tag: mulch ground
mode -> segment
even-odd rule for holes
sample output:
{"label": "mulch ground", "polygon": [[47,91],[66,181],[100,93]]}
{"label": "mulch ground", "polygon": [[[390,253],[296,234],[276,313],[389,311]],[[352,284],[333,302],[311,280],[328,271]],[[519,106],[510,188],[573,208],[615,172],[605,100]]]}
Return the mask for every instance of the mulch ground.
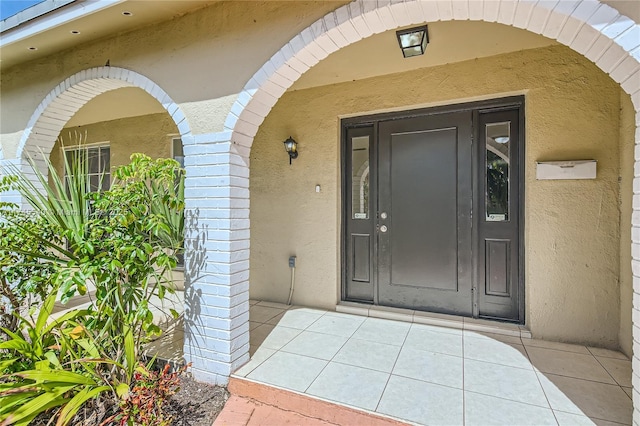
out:
{"label": "mulch ground", "polygon": [[[167,414],[171,415],[173,421],[170,426],[211,426],[229,398],[229,394],[226,388],[196,381],[186,375],[181,375],[180,380],[180,390],[170,398],[165,409]],[[72,426],[96,426],[102,423],[114,413],[115,406],[106,406],[106,404],[95,403],[86,405],[71,421]],[[51,413],[44,413],[31,422],[29,426],[51,426]],[[107,426],[118,426],[118,422],[107,422]]]}
{"label": "mulch ground", "polygon": [[174,419],[173,426],[211,426],[218,415],[224,406],[229,396],[226,388],[199,382],[183,375],[180,380],[180,390],[174,395],[171,398],[167,409]]}

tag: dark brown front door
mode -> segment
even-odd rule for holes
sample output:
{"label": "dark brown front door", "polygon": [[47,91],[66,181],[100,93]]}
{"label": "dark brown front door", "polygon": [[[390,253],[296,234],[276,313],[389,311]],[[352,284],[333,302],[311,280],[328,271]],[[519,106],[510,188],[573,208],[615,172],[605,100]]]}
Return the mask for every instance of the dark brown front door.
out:
{"label": "dark brown front door", "polygon": [[378,211],[378,304],[430,311],[472,315],[471,210],[472,199],[471,172],[471,112],[457,112],[379,122],[378,143]]}
{"label": "dark brown front door", "polygon": [[454,110],[438,109],[346,120],[343,124],[344,148],[344,234],[343,299],[434,312],[517,321],[523,320],[520,272],[520,197],[518,160],[520,152],[519,105],[508,107],[471,107]]}

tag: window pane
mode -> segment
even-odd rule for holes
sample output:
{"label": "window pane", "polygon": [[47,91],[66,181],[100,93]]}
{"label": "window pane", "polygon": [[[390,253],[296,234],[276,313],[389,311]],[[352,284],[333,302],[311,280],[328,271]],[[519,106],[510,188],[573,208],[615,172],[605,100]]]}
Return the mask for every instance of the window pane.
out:
{"label": "window pane", "polygon": [[370,146],[369,135],[352,138],[352,219],[369,219],[369,144]]}
{"label": "window pane", "polygon": [[100,153],[99,148],[91,148],[87,150],[88,154],[88,173],[93,174],[99,173],[100,169],[99,158]]}
{"label": "window pane", "polygon": [[105,173],[102,182],[102,190],[105,191],[109,190],[110,188],[110,173]]}
{"label": "window pane", "polygon": [[[75,149],[66,151],[65,154],[67,160],[73,168],[75,163],[79,161],[86,161],[86,164],[78,164],[82,167],[87,167],[84,170],[88,172],[87,179],[90,191],[107,190],[110,188],[110,147],[105,146],[103,147],[94,147]],[[65,186],[69,186],[67,181],[71,176],[65,176]]]}
{"label": "window pane", "polygon": [[172,140],[173,144],[173,159],[174,159],[179,163],[181,167],[184,167],[184,157],[182,141],[180,138],[175,138]]}
{"label": "window pane", "polygon": [[486,125],[486,172],[485,209],[487,221],[509,221],[509,169],[510,147],[511,142],[510,137],[510,122],[504,122],[502,123],[494,123]]}
{"label": "window pane", "polygon": [[101,163],[100,166],[100,171],[106,173],[110,173],[110,147],[101,147],[100,158]]}
{"label": "window pane", "polygon": [[92,192],[96,192],[98,191],[100,187],[99,184],[100,180],[100,176],[96,174],[94,175],[90,175],[90,191]]}

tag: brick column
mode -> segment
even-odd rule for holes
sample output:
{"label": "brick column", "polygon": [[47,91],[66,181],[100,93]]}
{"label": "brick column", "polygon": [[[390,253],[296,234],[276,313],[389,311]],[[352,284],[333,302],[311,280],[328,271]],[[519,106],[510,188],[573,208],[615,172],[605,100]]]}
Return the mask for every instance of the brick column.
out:
{"label": "brick column", "polygon": [[636,104],[635,160],[633,190],[632,238],[632,256],[633,290],[632,332],[633,338],[632,375],[632,381],[633,389],[632,393],[633,405],[633,425],[640,426],[640,105]]}
{"label": "brick column", "polygon": [[249,360],[249,170],[247,157],[239,154],[230,141],[230,131],[183,138],[187,174],[185,189],[186,206],[185,235],[185,333],[184,352],[186,361],[192,363],[192,372],[195,379],[218,384],[227,384],[230,373]]}

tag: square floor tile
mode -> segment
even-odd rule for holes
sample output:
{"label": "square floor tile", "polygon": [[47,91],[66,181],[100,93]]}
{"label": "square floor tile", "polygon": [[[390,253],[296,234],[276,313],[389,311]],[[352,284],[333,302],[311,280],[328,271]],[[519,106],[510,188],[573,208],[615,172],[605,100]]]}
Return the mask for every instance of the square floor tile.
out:
{"label": "square floor tile", "polygon": [[553,411],[559,426],[597,426],[589,417],[582,415],[575,414],[558,411]]}
{"label": "square floor tile", "polygon": [[572,352],[586,354],[590,354],[590,353],[586,346],[563,343],[536,339],[522,339],[523,344],[527,347],[536,347],[549,349],[553,349],[561,351]]}
{"label": "square floor tile", "polygon": [[506,343],[491,339],[469,338],[464,338],[464,358],[488,362],[496,364],[527,369],[533,369],[533,368],[522,345],[517,345]]}
{"label": "square floor tile", "polygon": [[265,323],[272,318],[285,311],[282,309],[274,308],[266,306],[261,306],[257,304],[255,305],[251,305],[249,311],[250,321],[254,322]]}
{"label": "square floor tile", "polygon": [[263,347],[259,347],[251,355],[251,360],[239,369],[234,372],[235,375],[244,377],[260,365],[277,351]]}
{"label": "square floor tile", "polygon": [[[616,422],[612,422],[600,419],[594,418],[590,418],[591,421],[597,426],[625,426],[621,424]],[[631,423],[628,424],[631,425]]]}
{"label": "square floor tile", "polygon": [[324,315],[308,327],[307,330],[315,332],[336,335],[346,337],[350,337],[364,321],[365,318],[352,316],[348,317],[344,317],[331,315]]}
{"label": "square floor tile", "polygon": [[463,358],[437,353],[423,351],[411,348],[405,345],[402,349],[392,373],[401,376],[423,381],[457,388],[462,389],[463,385]]}
{"label": "square floor tile", "polygon": [[624,391],[629,397],[629,398],[633,398],[632,393],[632,388],[630,387],[622,387],[622,388]]}
{"label": "square floor tile", "polygon": [[631,424],[632,418],[632,401],[624,391],[619,386],[543,373],[537,373],[552,408],[557,410],[625,424]]}
{"label": "square floor tile", "polygon": [[550,407],[536,374],[533,370],[523,369],[467,359],[464,362],[464,387],[465,391],[470,391],[482,394],[538,406],[546,408]]}
{"label": "square floor tile", "polygon": [[588,347],[588,349],[594,356],[598,357],[617,358],[615,359],[629,360],[629,358],[621,352],[608,349],[591,347]]}
{"label": "square floor tile", "polygon": [[464,339],[469,338],[488,339],[504,343],[522,345],[522,339],[519,337],[508,335],[475,331],[465,330],[463,334]]}
{"label": "square floor tile", "polygon": [[463,390],[453,388],[392,375],[385,389],[379,405],[376,411],[380,413],[420,424],[437,425],[461,425],[463,421]]}
{"label": "square floor tile", "polygon": [[463,342],[461,330],[453,330],[459,333],[440,332],[437,327],[419,324],[412,324],[405,342],[404,347],[462,357],[462,342]]}
{"label": "square floor tile", "polygon": [[327,364],[327,361],[317,359],[284,352],[277,352],[250,373],[247,377],[253,380],[282,387],[287,389],[304,392]]}
{"label": "square floor tile", "polygon": [[406,323],[389,320],[373,318],[367,318],[352,336],[353,338],[388,344],[401,346],[403,343],[411,325],[410,323]]}
{"label": "square floor tile", "polygon": [[615,382],[609,374],[591,354],[585,354],[535,347],[527,347],[527,352],[531,361],[535,368],[544,373],[547,373],[595,381],[606,383],[615,384]]}
{"label": "square floor tile", "polygon": [[332,316],[344,318],[360,318],[363,320],[367,318],[367,316],[368,315],[354,314],[348,312],[336,311],[326,311],[325,314],[327,316]]}
{"label": "square floor tile", "polygon": [[260,306],[264,306],[279,309],[286,310],[292,307],[290,306],[292,305],[287,305],[283,303],[262,301],[258,302],[259,307]]}
{"label": "square floor tile", "polygon": [[283,311],[283,312],[270,319],[267,322],[266,320],[266,324],[275,325],[273,326],[278,325],[283,316],[286,311]]}
{"label": "square floor tile", "polygon": [[533,425],[537,426],[550,425],[558,425],[551,409],[517,402],[471,392],[465,392],[465,424],[470,426],[475,425],[485,426],[494,425]]}
{"label": "square floor tile", "polygon": [[400,346],[390,345],[362,340],[354,339],[349,339],[346,343],[333,358],[334,362],[366,368],[389,373],[391,372],[396,361],[401,348]]}
{"label": "square floor tile", "polygon": [[327,360],[331,360],[347,341],[345,337],[307,331],[303,331],[281,349],[282,351]]}
{"label": "square floor tile", "polygon": [[268,322],[270,323],[274,321],[279,326],[299,329],[304,330],[324,315],[323,311],[307,309],[304,308],[300,309],[293,308],[286,311],[276,319]]}
{"label": "square floor tile", "polygon": [[250,342],[251,346],[259,346],[263,343],[266,338],[273,330],[275,326],[267,324],[261,324],[256,327],[250,330]]}
{"label": "square floor tile", "polygon": [[[267,348],[278,350],[295,338],[302,331],[295,329],[290,328],[277,326],[271,329],[271,330],[260,345]],[[250,333],[254,333],[262,328],[259,326],[258,328]],[[269,325],[264,325],[264,327],[274,327]]]}
{"label": "square floor tile", "polygon": [[311,385],[305,393],[360,408],[374,411],[377,406],[390,374],[358,367],[330,362]]}
{"label": "square floor tile", "polygon": [[631,361],[627,360],[602,357],[596,356],[597,359],[620,386],[628,387],[632,387],[632,380],[631,382],[632,372]]}

